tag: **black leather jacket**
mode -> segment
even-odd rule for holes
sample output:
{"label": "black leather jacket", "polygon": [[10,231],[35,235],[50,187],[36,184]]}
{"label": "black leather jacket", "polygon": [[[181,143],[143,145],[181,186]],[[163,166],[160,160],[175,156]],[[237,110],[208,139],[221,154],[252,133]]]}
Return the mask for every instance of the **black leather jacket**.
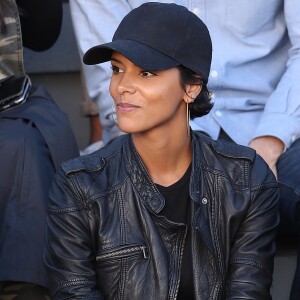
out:
{"label": "black leather jacket", "polygon": [[[50,197],[47,240],[45,259],[50,274],[54,299],[153,299],[157,300],[176,299],[179,285],[180,269],[187,226],[169,221],[159,214],[164,205],[164,200],[156,188],[132,143],[131,137],[127,135],[120,138],[108,146],[90,155],[81,157],[63,164],[62,169],[57,175]],[[196,299],[271,299],[269,288],[272,280],[273,258],[275,251],[274,238],[278,220],[278,186],[275,178],[265,163],[251,149],[220,141],[215,141],[196,132],[192,133],[193,157],[190,191],[192,202],[192,258]]]}

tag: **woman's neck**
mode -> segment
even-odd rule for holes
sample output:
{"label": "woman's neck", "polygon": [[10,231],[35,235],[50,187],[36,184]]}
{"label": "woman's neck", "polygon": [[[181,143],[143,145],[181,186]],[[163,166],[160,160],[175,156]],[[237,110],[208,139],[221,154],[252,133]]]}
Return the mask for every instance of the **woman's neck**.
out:
{"label": "woman's neck", "polygon": [[191,138],[187,136],[187,131],[181,133],[177,131],[172,133],[164,134],[165,133],[148,135],[142,134],[133,134],[132,136],[134,144],[148,171],[151,177],[154,182],[163,186],[168,186],[178,181],[184,174],[190,164],[192,159]]}

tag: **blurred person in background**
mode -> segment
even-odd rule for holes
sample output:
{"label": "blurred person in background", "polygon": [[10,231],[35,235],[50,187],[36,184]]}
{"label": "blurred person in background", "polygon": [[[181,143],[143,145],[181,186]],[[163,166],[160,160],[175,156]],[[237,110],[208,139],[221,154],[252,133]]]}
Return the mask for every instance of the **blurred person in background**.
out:
{"label": "blurred person in background", "polygon": [[15,299],[22,300],[49,299],[48,286],[48,276],[43,263],[43,253],[48,193],[54,174],[62,162],[79,155],[78,147],[67,116],[58,107],[44,87],[40,86],[32,86],[30,79],[23,67],[23,45],[35,51],[42,51],[51,47],[57,39],[60,33],[62,17],[62,3],[58,0],[45,1],[35,0],[20,1],[8,0],[1,0],[0,5],[0,174],[0,300],[7,300]]}

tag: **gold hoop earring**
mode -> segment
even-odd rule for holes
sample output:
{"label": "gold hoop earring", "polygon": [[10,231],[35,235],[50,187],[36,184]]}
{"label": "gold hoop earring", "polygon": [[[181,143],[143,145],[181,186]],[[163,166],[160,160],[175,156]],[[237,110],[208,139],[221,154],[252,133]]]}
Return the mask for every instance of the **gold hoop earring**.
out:
{"label": "gold hoop earring", "polygon": [[112,107],[112,112],[111,117],[112,115],[112,119],[117,126],[118,126],[118,122],[116,118],[115,119],[116,111],[116,106],[114,101],[113,100]]}
{"label": "gold hoop earring", "polygon": [[187,127],[187,136],[190,137],[190,124],[189,126],[190,120],[190,115],[189,104],[187,101],[186,105],[187,103],[186,107],[187,121],[187,125],[186,123]]}

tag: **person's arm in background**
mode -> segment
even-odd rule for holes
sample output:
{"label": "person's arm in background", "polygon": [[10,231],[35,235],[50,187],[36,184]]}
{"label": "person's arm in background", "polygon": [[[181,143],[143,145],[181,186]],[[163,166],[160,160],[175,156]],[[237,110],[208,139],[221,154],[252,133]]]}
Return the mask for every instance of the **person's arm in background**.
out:
{"label": "person's arm in background", "polygon": [[43,51],[48,49],[53,46],[57,39],[61,31],[63,11],[62,10],[62,0],[50,0],[46,1],[36,0],[15,0],[18,6],[22,30],[23,46],[35,51]]}
{"label": "person's arm in background", "polygon": [[[86,51],[93,46],[103,43],[111,41],[113,34],[123,17],[132,9],[128,1],[122,0],[91,0],[87,1],[75,0],[70,0],[70,6],[73,25],[81,59]],[[109,84],[111,72],[109,63],[89,66],[83,64],[82,67],[88,95],[90,98],[98,104],[100,121],[103,127],[102,137],[104,145],[121,134],[121,133],[114,120],[116,117],[112,115],[116,113],[112,107],[113,101],[109,93]]]}
{"label": "person's arm in background", "polygon": [[273,94],[269,98],[265,108],[264,113],[259,123],[253,139],[250,143],[249,146],[255,149],[265,160],[276,175],[276,164],[284,149],[289,147],[293,142],[300,137],[300,86],[299,82],[300,66],[300,21],[299,17],[300,11],[300,2],[297,0],[284,0],[284,14],[291,46],[289,50],[289,58],[286,70]]}

